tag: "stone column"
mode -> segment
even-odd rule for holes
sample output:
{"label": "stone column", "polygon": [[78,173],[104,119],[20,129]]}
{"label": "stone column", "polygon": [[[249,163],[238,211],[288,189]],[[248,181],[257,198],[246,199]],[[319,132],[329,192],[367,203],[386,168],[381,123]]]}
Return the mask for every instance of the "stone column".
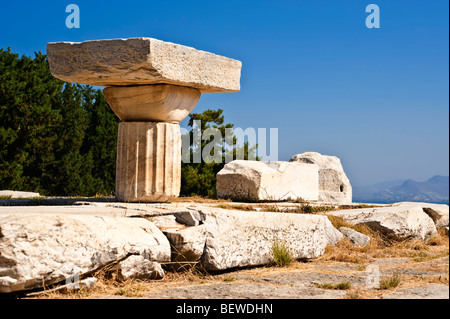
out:
{"label": "stone column", "polygon": [[120,201],[133,202],[163,202],[170,201],[179,196],[181,176],[181,140],[179,124],[150,122],[121,122],[119,126],[116,173],[116,196]]}
{"label": "stone column", "polygon": [[110,106],[123,122],[119,126],[116,173],[116,195],[118,200],[128,202],[163,202],[170,201],[179,196],[181,185],[181,140],[179,122],[185,118],[192,110],[200,98],[201,92],[197,89],[165,84],[125,87],[109,87],[104,89],[104,95]]}
{"label": "stone column", "polygon": [[104,96],[116,115],[123,121],[119,126],[116,177],[116,196],[119,201],[132,202],[168,202],[179,196],[181,184],[181,140],[179,123],[191,112],[199,100],[202,93],[236,92],[240,90],[241,62],[188,47],[149,38],[124,39],[91,41],[80,43],[61,42],[47,44],[47,51],[51,74],[64,81],[105,87]]}

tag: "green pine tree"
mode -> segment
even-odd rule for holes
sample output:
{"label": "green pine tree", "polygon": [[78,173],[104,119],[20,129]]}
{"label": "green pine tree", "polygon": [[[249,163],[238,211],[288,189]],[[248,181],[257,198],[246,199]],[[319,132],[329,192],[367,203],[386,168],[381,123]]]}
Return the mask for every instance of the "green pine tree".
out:
{"label": "green pine tree", "polygon": [[0,188],[11,188],[29,191],[37,191],[45,193],[51,178],[48,174],[55,162],[54,143],[59,138],[55,129],[60,125],[62,119],[59,110],[53,108],[52,101],[62,88],[63,82],[52,77],[49,71],[46,56],[39,52],[34,59],[24,56],[20,57],[9,50],[4,52],[3,48],[0,52],[0,141],[1,145],[0,154]]}
{"label": "green pine tree", "polygon": [[[226,152],[233,152],[233,158],[236,158],[236,153],[243,150],[245,160],[249,160],[249,155],[255,154],[257,145],[251,146],[246,141],[243,146],[239,147],[235,137],[230,141],[226,141],[226,129],[233,129],[234,125],[229,123],[225,124],[223,109],[213,110],[208,109],[202,113],[194,113],[190,114],[190,118],[189,125],[191,129],[188,133],[190,142],[189,149],[191,162],[193,160],[195,152],[202,151],[208,144],[212,143],[211,139],[206,139],[201,141],[201,145],[195,145],[194,136],[194,130],[199,129],[201,136],[211,128],[219,130],[222,138],[216,142],[218,147],[223,150],[220,155],[220,159],[218,162],[214,161],[210,163],[205,162],[203,156],[201,163],[182,163],[182,167],[181,196],[200,196],[212,198],[216,198],[216,174],[224,167],[226,158]],[[197,128],[194,125],[195,121],[201,121],[201,126]],[[213,145],[209,145],[211,148],[211,158],[214,152]]]}
{"label": "green pine tree", "polygon": [[108,106],[101,91],[88,86],[68,84],[51,76],[46,55],[36,53],[34,59],[0,49],[0,189],[34,191],[46,195],[77,196],[92,196],[98,194],[113,194],[115,186],[115,161],[118,119]]}

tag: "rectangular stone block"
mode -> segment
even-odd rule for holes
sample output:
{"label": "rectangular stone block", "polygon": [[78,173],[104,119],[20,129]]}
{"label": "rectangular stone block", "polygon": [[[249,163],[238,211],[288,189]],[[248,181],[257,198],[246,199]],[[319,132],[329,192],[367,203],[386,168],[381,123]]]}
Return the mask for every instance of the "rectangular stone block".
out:
{"label": "rectangular stone block", "polygon": [[319,183],[318,166],[314,164],[293,163],[283,162],[270,162],[248,161],[237,160],[227,164],[217,175],[216,187],[218,198],[230,198],[237,201],[241,200],[246,201],[260,200],[273,201],[281,201],[302,199],[304,200],[317,201],[319,197]]}
{"label": "rectangular stone block", "polygon": [[116,196],[119,201],[130,202],[166,202],[174,199],[179,196],[181,185],[181,139],[180,128],[178,124],[146,122],[121,122],[119,126],[116,177]]}
{"label": "rectangular stone block", "polygon": [[79,43],[68,42],[48,43],[47,52],[51,73],[62,81],[99,86],[124,86],[158,84],[163,83],[197,88],[203,93],[236,92],[240,90],[240,80],[242,63],[239,61],[189,47],[151,38],[132,38],[128,39],[121,39],[90,41]]}

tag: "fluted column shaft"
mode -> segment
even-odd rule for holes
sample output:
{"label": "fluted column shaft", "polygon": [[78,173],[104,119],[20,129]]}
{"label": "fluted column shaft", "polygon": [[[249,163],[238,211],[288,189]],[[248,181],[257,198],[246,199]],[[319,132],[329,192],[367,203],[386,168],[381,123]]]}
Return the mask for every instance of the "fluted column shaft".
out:
{"label": "fluted column shaft", "polygon": [[158,122],[121,122],[119,126],[116,177],[116,195],[119,201],[132,202],[163,202],[170,201],[179,196],[181,184],[181,143],[180,126],[176,124]]}

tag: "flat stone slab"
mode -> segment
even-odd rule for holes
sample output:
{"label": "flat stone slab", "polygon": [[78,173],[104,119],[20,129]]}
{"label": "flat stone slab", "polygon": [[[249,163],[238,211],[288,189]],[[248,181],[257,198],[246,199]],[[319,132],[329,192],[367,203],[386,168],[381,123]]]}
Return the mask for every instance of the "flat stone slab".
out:
{"label": "flat stone slab", "polygon": [[1,190],[0,193],[0,197],[8,198],[13,199],[21,199],[38,198],[42,196],[38,193],[31,192],[15,191],[5,190]]}
{"label": "flat stone slab", "polygon": [[175,288],[158,291],[157,293],[146,296],[146,298],[153,299],[162,299],[166,298],[175,299],[341,299],[346,295],[346,291],[328,290],[311,287],[296,287],[263,283],[238,282],[229,284],[222,283]]}
{"label": "flat stone slab", "polygon": [[0,293],[5,293],[40,288],[43,284],[50,285],[66,280],[72,276],[86,274],[110,264],[127,258],[133,254],[140,255],[150,261],[170,261],[170,245],[167,239],[155,225],[145,219],[137,218],[117,218],[82,215],[60,215],[21,214],[15,215],[0,216]]}
{"label": "flat stone slab", "polygon": [[437,235],[436,227],[433,221],[424,211],[420,206],[395,206],[393,207],[367,208],[359,209],[336,211],[330,212],[326,214],[342,218],[347,222],[354,225],[366,225],[376,231],[380,232],[389,238],[396,240],[418,239],[425,240]]}
{"label": "flat stone slab", "polygon": [[383,295],[383,299],[450,299],[449,292],[449,286],[442,284],[431,284],[429,285],[412,288],[406,289],[401,289],[391,293]]}
{"label": "flat stone slab", "polygon": [[244,200],[248,200],[252,201],[257,200],[276,201],[293,200],[297,199],[315,201],[319,200],[319,173],[318,166],[314,164],[296,163],[292,163],[279,161],[273,162],[250,161],[236,160],[225,165],[223,169],[217,174],[217,180],[216,184],[217,194],[219,198],[230,198],[235,201]]}
{"label": "flat stone slab", "polygon": [[80,43],[68,42],[49,43],[46,48],[51,72],[55,77],[67,82],[86,84],[97,86],[131,86],[157,84],[164,83],[195,88],[205,93],[236,92],[240,90],[240,81],[242,62],[182,45],[166,42],[151,38],[132,38],[128,39],[121,39],[88,41]]}
{"label": "flat stone slab", "polygon": [[325,216],[298,214],[262,212],[239,212],[228,210],[202,210],[207,231],[206,241],[201,263],[206,270],[217,271],[229,269],[268,264],[273,261],[273,255],[272,248],[275,243],[284,244],[286,250],[289,250],[294,259],[312,259],[321,256],[328,245],[334,245],[343,238],[342,234],[332,226],[331,222]]}
{"label": "flat stone slab", "polygon": [[424,211],[426,213],[432,218],[435,223],[437,228],[448,228],[449,224],[449,206],[444,204],[423,203],[421,202],[403,202],[399,203],[393,204],[393,206],[409,207],[413,207],[417,206],[421,207]]}

